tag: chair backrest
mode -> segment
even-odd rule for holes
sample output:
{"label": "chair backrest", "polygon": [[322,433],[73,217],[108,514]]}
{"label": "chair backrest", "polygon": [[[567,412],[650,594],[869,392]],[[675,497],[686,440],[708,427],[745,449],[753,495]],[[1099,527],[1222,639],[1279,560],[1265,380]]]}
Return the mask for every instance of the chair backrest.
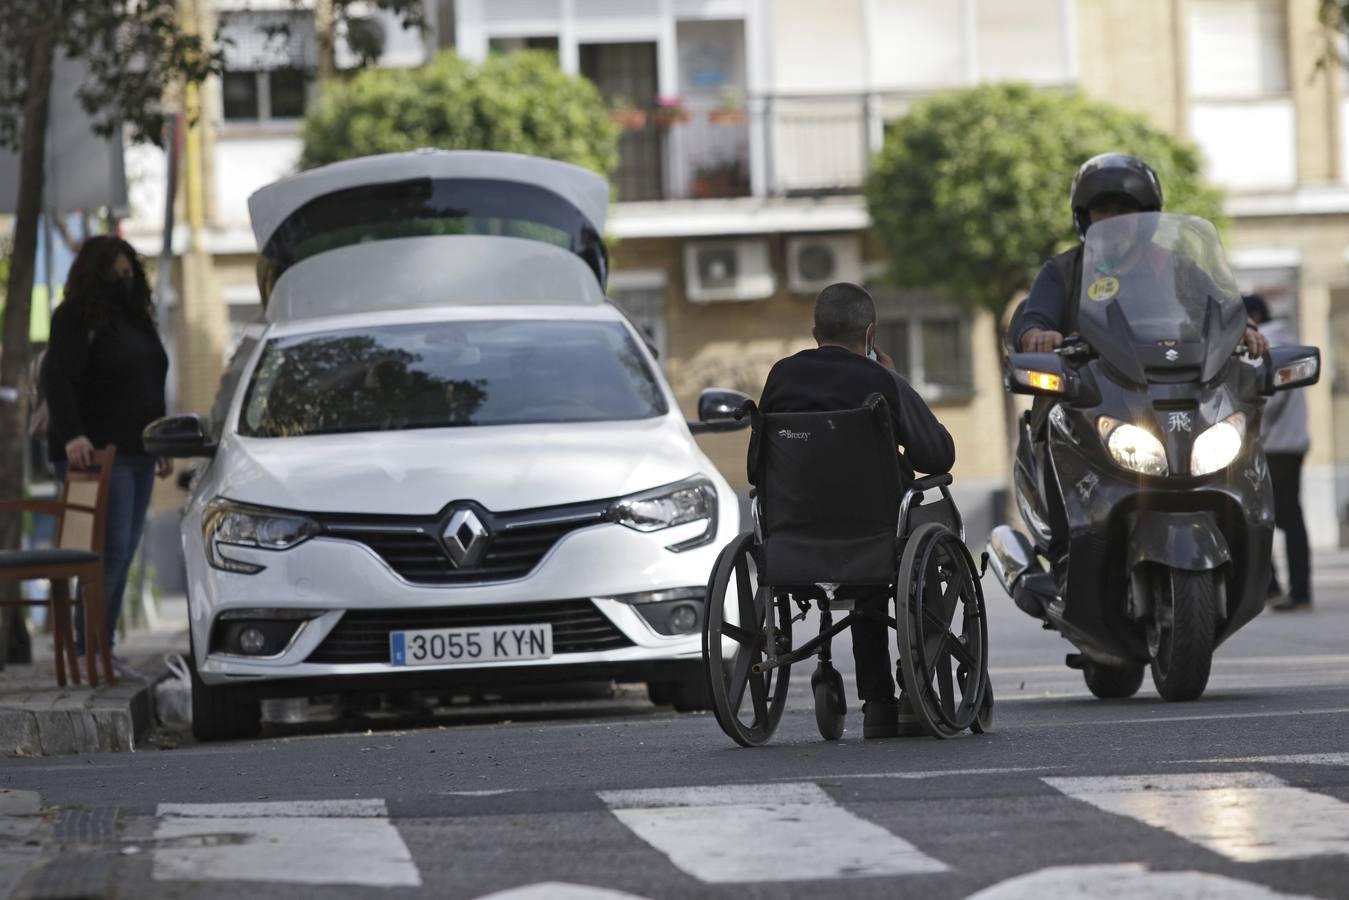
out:
{"label": "chair backrest", "polygon": [[103,554],[108,500],[115,450],[112,446],[104,450],[94,452],[95,466],[91,469],[83,470],[68,466],[61,492],[62,511],[57,529],[57,547],[62,549],[85,550]]}
{"label": "chair backrest", "polygon": [[869,397],[865,407],[835,412],[783,413],[755,415],[756,473],[764,547],[762,582],[773,585],[794,585],[833,582],[844,584],[884,584],[892,581],[897,567],[896,538],[902,484],[888,406],[878,393]]}

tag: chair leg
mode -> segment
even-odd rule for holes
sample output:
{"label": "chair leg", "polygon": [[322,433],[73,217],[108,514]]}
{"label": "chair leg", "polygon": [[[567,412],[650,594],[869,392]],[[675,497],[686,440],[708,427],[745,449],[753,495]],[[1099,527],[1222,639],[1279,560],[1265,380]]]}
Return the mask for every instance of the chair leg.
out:
{"label": "chair leg", "polygon": [[98,630],[102,627],[100,622],[101,602],[101,587],[92,583],[97,577],[81,577],[80,590],[83,603],[84,629],[84,650],[86,670],[91,688],[97,687],[99,682],[96,659]]}
{"label": "chair leg", "polygon": [[75,642],[75,634],[73,626],[73,608],[74,604],[69,591],[69,579],[62,582],[65,589],[64,600],[60,610],[61,624],[64,635],[64,645],[62,649],[66,657],[68,670],[75,685],[83,685],[83,678],[80,670],[79,659]]}
{"label": "chair leg", "polygon": [[67,686],[65,645],[67,640],[63,611],[68,602],[68,583],[65,579],[55,578],[50,582],[49,615],[49,624],[53,638],[53,646],[55,675],[58,686],[62,688]]}

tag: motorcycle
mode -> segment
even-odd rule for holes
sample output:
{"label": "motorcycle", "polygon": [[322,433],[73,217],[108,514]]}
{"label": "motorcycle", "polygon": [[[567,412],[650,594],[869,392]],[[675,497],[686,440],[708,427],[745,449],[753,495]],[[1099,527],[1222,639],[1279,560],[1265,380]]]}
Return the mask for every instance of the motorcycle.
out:
{"label": "motorcycle", "polygon": [[[1320,350],[1310,346],[1273,347],[1257,365],[1236,354],[1248,318],[1214,226],[1202,219],[1166,213],[1138,213],[1092,224],[1084,242],[1077,330],[1056,353],[1008,353],[1004,381],[1011,392],[1036,396],[1036,407],[1022,418],[1013,475],[1015,498],[1030,535],[1000,525],[990,536],[987,555],[1001,584],[1018,606],[1077,647],[1066,663],[1082,671],[1089,690],[1101,699],[1133,696],[1150,666],[1155,689],[1168,701],[1196,700],[1206,690],[1214,649],[1264,609],[1274,523],[1272,487],[1259,433],[1264,402],[1272,393],[1315,384],[1320,376]],[[1053,560],[1050,549],[1055,528],[1066,534],[1066,559]]]}

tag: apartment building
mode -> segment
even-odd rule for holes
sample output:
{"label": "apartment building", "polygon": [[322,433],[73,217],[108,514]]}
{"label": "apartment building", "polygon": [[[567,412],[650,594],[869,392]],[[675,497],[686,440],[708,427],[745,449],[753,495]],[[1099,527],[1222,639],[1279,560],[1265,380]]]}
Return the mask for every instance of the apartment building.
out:
{"label": "apartment building", "polygon": [[[812,298],[820,286],[841,279],[873,284],[880,306],[882,343],[957,438],[962,505],[980,519],[992,515],[992,494],[1006,483],[1009,454],[1001,439],[1001,376],[990,324],[949,297],[883,288],[860,188],[887,124],[925,93],[996,79],[1075,88],[1134,110],[1203,148],[1212,177],[1228,189],[1232,258],[1244,288],[1263,290],[1277,310],[1294,318],[1303,340],[1324,347],[1328,377],[1311,393],[1315,438],[1305,500],[1317,543],[1337,544],[1349,501],[1349,400],[1336,367],[1349,336],[1349,201],[1344,80],[1335,66],[1317,67],[1327,43],[1315,20],[1316,0],[1145,0],[714,0],[431,0],[427,18],[438,27],[419,35],[376,13],[368,22],[386,42],[381,65],[416,66],[441,45],[472,58],[524,48],[554,51],[562,68],[595,80],[623,128],[610,233],[614,260],[610,294],[648,335],[687,411],[701,388],[716,384],[756,394],[773,361],[808,344]],[[224,77],[205,89],[198,229],[184,224],[176,241],[182,409],[204,409],[231,334],[256,314],[258,301],[244,201],[254,188],[294,169],[299,153],[298,123],[311,90],[303,76],[315,62],[304,41],[268,42],[257,26],[285,20],[301,34],[310,24],[287,0],[215,0],[210,11],[233,38]],[[139,148],[129,151],[134,236],[157,255],[164,157]],[[744,434],[704,436],[703,444],[733,483],[744,485]]]}

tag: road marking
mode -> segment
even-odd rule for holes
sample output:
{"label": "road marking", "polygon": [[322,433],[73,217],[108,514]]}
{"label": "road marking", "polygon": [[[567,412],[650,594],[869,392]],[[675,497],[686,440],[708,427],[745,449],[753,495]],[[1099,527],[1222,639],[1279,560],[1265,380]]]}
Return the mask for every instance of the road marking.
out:
{"label": "road marking", "polygon": [[815,783],[711,786],[599,792],[613,814],[635,834],[670,858],[674,865],[705,883],[771,882],[869,877],[944,872],[948,867],[887,830],[844,809]]}
{"label": "road marking", "polygon": [[[1182,716],[1157,716],[1100,720],[1087,720],[1063,722],[1057,721],[1047,722],[1021,723],[1010,726],[999,726],[1000,730],[1011,730],[1097,726],[1104,726],[1202,721],[1232,719],[1251,719],[1335,715],[1349,713],[1349,707],[1336,707],[1323,709],[1306,709],[1272,712],[1222,713]],[[998,702],[1002,702],[1002,698],[998,697]]]}
{"label": "road marking", "polygon": [[159,804],[152,877],[158,881],[257,881],[314,884],[351,884],[373,886],[420,886],[421,880],[406,844],[388,818],[384,801],[376,799],[221,804]]}
{"label": "road marking", "polygon": [[967,900],[1039,900],[1048,896],[1060,900],[1094,900],[1107,893],[1114,900],[1194,900],[1200,898],[1231,900],[1313,900],[1305,895],[1284,894],[1264,886],[1217,875],[1192,871],[1152,872],[1141,864],[1091,865],[1049,868],[1010,879],[971,895]]}
{"label": "road marking", "polygon": [[477,898],[477,900],[647,900],[647,898],[619,891],[590,886],[559,882],[544,882],[497,892]]}
{"label": "road marking", "polygon": [[[858,773],[812,776],[812,780],[818,782],[851,779],[885,779],[918,780],[942,777],[987,775],[1000,774],[1018,774],[1044,772],[1068,768],[1068,766],[1001,767],[966,769],[928,770],[922,771]],[[799,781],[801,775],[778,778],[770,781]]]}
{"label": "road marking", "polygon": [[1274,775],[1261,772],[1238,772],[1098,777],[1047,777],[1042,780],[1069,796],[1115,814],[1129,817],[1180,836],[1240,863],[1349,853],[1349,804],[1327,795],[1290,786]]}
{"label": "road marking", "polygon": [[1214,763],[1249,764],[1340,766],[1349,767],[1349,753],[1310,753],[1304,754],[1270,755],[1233,758],[1216,757],[1204,759],[1166,761],[1173,764],[1210,764]]}

